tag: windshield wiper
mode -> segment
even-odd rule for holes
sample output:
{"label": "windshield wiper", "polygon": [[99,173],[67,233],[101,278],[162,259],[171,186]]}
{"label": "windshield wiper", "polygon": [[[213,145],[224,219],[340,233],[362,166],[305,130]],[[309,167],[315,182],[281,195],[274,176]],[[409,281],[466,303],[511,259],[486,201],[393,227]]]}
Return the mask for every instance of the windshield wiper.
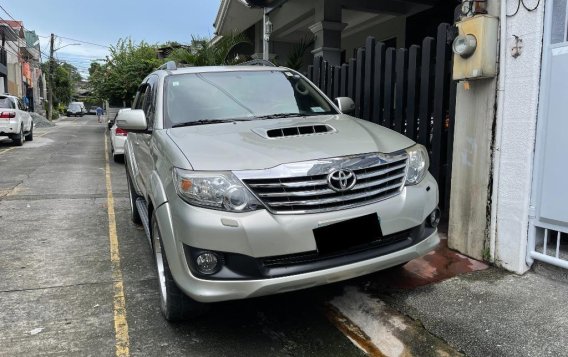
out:
{"label": "windshield wiper", "polygon": [[300,113],[276,113],[278,114],[273,114],[260,116],[256,116],[256,119],[277,119],[284,118],[301,117],[306,116]]}
{"label": "windshield wiper", "polygon": [[249,120],[251,119],[204,119],[206,120],[189,121],[191,122],[180,123],[172,125],[172,128],[185,127],[202,125],[215,124],[227,123],[231,123],[239,121],[244,121]]}

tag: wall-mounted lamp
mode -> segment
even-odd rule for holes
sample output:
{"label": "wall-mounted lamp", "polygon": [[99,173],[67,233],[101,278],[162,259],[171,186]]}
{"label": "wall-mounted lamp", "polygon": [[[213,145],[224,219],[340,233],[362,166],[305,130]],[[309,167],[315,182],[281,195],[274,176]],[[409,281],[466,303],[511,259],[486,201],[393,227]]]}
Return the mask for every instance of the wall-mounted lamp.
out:
{"label": "wall-mounted lamp", "polygon": [[273,25],[268,16],[267,17],[265,25],[265,40],[268,41],[269,41],[273,31]]}

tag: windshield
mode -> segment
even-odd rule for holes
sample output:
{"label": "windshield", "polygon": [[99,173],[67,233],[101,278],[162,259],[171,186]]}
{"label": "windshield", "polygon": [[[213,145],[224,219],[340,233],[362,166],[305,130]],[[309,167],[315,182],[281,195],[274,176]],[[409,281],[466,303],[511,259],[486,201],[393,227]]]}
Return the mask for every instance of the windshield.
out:
{"label": "windshield", "polygon": [[186,74],[172,75],[165,79],[165,91],[164,110],[166,127],[171,127],[184,123],[239,119],[254,119],[262,117],[268,119],[273,115],[298,116],[309,116],[331,114],[338,113],[315,88],[299,75],[290,71],[276,71],[240,71]]}
{"label": "windshield", "polygon": [[81,106],[77,104],[71,104],[68,109],[74,111],[79,111],[81,110]]}

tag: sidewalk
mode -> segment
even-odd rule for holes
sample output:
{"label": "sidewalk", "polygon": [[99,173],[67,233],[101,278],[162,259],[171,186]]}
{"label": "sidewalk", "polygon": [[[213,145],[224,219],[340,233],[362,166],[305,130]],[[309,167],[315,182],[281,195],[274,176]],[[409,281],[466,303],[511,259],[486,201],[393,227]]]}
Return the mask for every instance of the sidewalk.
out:
{"label": "sidewalk", "polygon": [[[343,295],[333,300],[332,305],[361,328],[386,356],[425,355],[447,356],[460,352],[468,356],[568,356],[568,283],[530,272],[522,276],[511,274],[475,261],[449,250],[444,241],[438,251],[409,263],[401,268],[374,274],[357,282],[355,287],[347,286]],[[372,310],[382,305],[400,312],[409,321],[402,325],[393,322],[393,313],[389,319],[373,312],[374,320],[361,316],[361,310]],[[440,343],[430,345],[432,338],[416,338],[416,325],[424,328],[420,335],[433,335]],[[345,301],[366,300],[358,304],[360,311],[350,311]],[[391,337],[385,339],[385,333]]]}

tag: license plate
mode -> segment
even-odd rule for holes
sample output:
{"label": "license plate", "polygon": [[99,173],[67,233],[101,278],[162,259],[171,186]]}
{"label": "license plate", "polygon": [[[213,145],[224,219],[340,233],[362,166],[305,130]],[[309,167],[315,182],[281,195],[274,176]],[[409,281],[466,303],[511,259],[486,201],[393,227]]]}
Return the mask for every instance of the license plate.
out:
{"label": "license plate", "polygon": [[348,250],[380,241],[384,237],[381,230],[379,218],[377,214],[372,214],[317,228],[313,230],[314,235],[318,251],[321,255],[331,254]]}

